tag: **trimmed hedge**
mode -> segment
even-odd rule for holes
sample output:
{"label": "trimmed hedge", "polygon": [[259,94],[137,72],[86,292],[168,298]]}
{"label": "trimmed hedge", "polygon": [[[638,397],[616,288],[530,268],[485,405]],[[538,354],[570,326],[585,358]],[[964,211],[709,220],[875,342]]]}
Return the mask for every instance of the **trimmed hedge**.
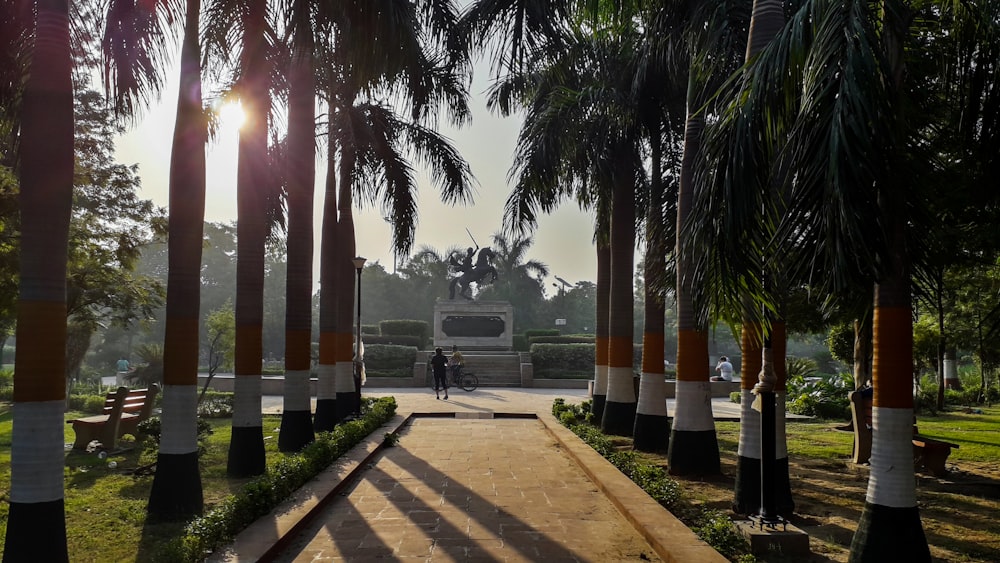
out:
{"label": "trimmed hedge", "polygon": [[524,331],[524,337],[530,342],[533,337],[548,336],[558,336],[562,333],[557,329],[529,329]]}
{"label": "trimmed hedge", "polygon": [[380,335],[380,329],[379,325],[361,325],[361,331],[363,335]]}
{"label": "trimmed hedge", "polygon": [[529,350],[529,347],[527,339],[523,334],[514,334],[512,338],[512,346],[514,351],[525,352]]}
{"label": "trimmed hedge", "polygon": [[414,336],[419,339],[418,349],[423,349],[426,347],[430,330],[429,324],[425,321],[417,320],[384,320],[379,323],[380,334],[383,336],[398,335]]}
{"label": "trimmed hedge", "polygon": [[536,336],[529,339],[529,344],[564,344],[595,343],[595,337],[581,336]]}
{"label": "trimmed hedge", "polygon": [[393,345],[418,349],[422,348],[422,341],[420,337],[409,335],[364,335],[365,351],[365,356],[367,361],[368,347],[374,345]]}
{"label": "trimmed hedge", "polygon": [[416,362],[417,348],[412,346],[374,344],[365,345],[365,365],[366,375],[370,377],[412,377],[413,364]]}
{"label": "trimmed hedge", "polygon": [[[567,377],[571,378],[586,377],[592,377],[594,368],[596,344],[590,343],[569,343],[565,344],[533,343],[530,347],[534,369],[534,377],[539,378],[554,378]],[[641,368],[642,346],[638,344],[633,344],[633,370],[638,372]]]}

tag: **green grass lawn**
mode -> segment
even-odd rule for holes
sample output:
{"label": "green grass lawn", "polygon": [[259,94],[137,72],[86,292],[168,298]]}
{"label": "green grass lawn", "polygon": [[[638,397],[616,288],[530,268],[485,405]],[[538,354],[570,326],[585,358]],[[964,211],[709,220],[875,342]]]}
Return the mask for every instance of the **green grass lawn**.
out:
{"label": "green grass lawn", "polygon": [[[65,494],[67,537],[71,560],[75,562],[142,561],[157,562],[157,546],[181,533],[183,524],[145,525],[146,508],[153,477],[129,474],[137,467],[156,461],[156,451],[143,452],[137,447],[101,461],[96,454],[66,451]],[[203,491],[206,509],[239,489],[249,479],[231,479],[226,476],[226,462],[231,434],[231,419],[211,419],[213,432],[208,438],[206,451],[200,460]],[[10,486],[10,444],[12,427],[10,404],[0,407],[0,487],[7,492]],[[283,454],[277,451],[277,437],[281,417],[265,416],[263,420],[266,454],[269,463]],[[0,506],[0,533],[5,536],[9,505],[3,502]],[[66,424],[65,443],[72,443],[74,439],[71,425]],[[67,412],[66,421],[86,413]],[[118,465],[114,470],[107,467],[110,460]]]}

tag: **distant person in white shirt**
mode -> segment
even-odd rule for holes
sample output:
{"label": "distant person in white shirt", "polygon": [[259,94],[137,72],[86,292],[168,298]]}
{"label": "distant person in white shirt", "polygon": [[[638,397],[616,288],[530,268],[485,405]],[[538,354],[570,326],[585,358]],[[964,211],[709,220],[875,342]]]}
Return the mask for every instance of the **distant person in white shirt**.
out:
{"label": "distant person in white shirt", "polygon": [[727,356],[721,356],[715,369],[720,375],[711,377],[710,381],[732,381],[733,375],[733,366],[730,362]]}

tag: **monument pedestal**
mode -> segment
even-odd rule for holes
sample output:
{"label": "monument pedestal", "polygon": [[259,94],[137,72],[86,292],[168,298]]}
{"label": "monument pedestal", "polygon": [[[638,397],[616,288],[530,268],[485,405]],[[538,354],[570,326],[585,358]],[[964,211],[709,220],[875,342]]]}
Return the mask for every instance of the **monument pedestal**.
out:
{"label": "monument pedestal", "polygon": [[513,345],[513,306],[507,301],[471,301],[463,299],[446,300],[440,298],[434,305],[434,346],[448,348],[456,344],[459,348],[480,349],[494,349],[511,350]]}

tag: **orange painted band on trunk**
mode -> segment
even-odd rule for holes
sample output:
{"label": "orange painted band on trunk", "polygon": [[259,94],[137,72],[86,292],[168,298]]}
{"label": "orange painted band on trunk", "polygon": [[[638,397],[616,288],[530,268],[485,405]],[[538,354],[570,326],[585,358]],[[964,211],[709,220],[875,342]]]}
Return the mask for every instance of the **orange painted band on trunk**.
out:
{"label": "orange painted band on trunk", "polygon": [[234,375],[239,376],[243,375],[260,376],[262,369],[262,325],[245,325],[236,327],[235,334],[235,341],[236,345]]}
{"label": "orange painted band on trunk", "polygon": [[291,370],[306,370],[310,368],[311,360],[311,330],[286,330],[285,358],[285,368]]}
{"label": "orange painted band on trunk", "polygon": [[597,336],[595,340],[595,361],[596,365],[604,366],[608,365],[609,351],[609,341],[607,337],[603,336]]}
{"label": "orange painted band on trunk", "polygon": [[609,337],[609,350],[608,365],[613,368],[618,367],[626,367],[631,368],[633,365],[633,344],[631,338],[615,337]]}
{"label": "orange painted band on trunk", "polygon": [[354,344],[353,333],[348,332],[346,333],[337,333],[336,346],[336,362],[351,362],[354,356]]}
{"label": "orange painted band on trunk", "polygon": [[333,332],[321,332],[319,339],[319,363],[325,365],[332,365],[336,363],[336,344],[337,334]]}
{"label": "orange painted band on trunk", "polygon": [[774,389],[779,392],[785,390],[787,378],[786,362],[787,340],[787,329],[785,321],[776,321],[772,326],[771,340],[774,363],[774,371],[777,378],[775,384]]}
{"label": "orange painted band on trunk", "polygon": [[186,385],[197,385],[199,346],[199,323],[196,317],[174,317],[166,319],[166,330],[163,356],[164,384],[181,386]]}
{"label": "orange painted band on trunk", "polygon": [[647,333],[643,333],[642,362],[642,372],[647,373],[664,373],[664,360],[665,356],[664,345],[664,337],[663,333]]}
{"label": "orange painted band on trunk", "polygon": [[762,352],[761,329],[760,325],[756,323],[744,323],[741,332],[741,388],[747,390],[753,389],[759,379],[759,375],[762,365]]}
{"label": "orange painted band on trunk", "polygon": [[684,329],[678,331],[677,376],[678,381],[707,381],[709,377],[708,366],[708,335],[707,331]]}
{"label": "orange painted band on trunk", "polygon": [[16,368],[14,378],[13,398],[15,402],[30,402],[65,400],[66,312],[65,302],[26,301],[21,300],[18,307],[15,362]]}
{"label": "orange painted band on trunk", "polygon": [[875,307],[873,321],[873,367],[874,405],[890,408],[913,408],[912,394],[913,373],[912,354],[912,320],[910,308],[897,307]]}

